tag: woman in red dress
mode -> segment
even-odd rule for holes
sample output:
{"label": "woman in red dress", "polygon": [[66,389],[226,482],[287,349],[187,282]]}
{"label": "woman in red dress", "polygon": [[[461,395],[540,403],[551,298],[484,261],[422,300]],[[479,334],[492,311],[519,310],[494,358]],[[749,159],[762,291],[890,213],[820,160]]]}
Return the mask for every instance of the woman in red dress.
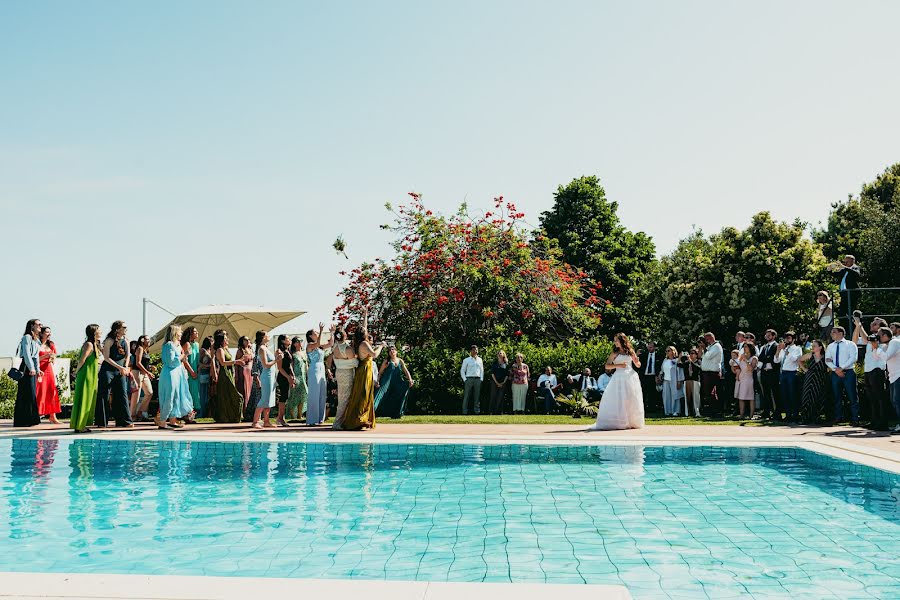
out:
{"label": "woman in red dress", "polygon": [[39,416],[49,416],[49,422],[53,424],[61,424],[56,415],[60,412],[60,402],[53,365],[57,352],[55,344],[50,340],[51,328],[45,325],[40,331],[39,340],[41,344],[39,354],[39,367],[43,375],[36,387],[36,396]]}

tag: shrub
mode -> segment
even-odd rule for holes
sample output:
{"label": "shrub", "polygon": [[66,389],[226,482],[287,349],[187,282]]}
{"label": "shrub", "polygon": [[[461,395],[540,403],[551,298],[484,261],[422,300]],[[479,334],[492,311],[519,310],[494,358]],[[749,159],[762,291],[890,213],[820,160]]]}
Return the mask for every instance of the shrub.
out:
{"label": "shrub", "polygon": [[[462,361],[468,355],[467,351],[450,349],[433,345],[409,349],[402,355],[415,382],[408,408],[409,414],[456,414],[460,412],[463,393],[463,384],[459,374]],[[558,377],[581,372],[586,367],[590,367],[595,374],[599,373],[612,348],[610,341],[569,342],[550,345],[535,345],[523,339],[506,342],[494,342],[480,349],[486,372],[485,381],[490,380],[490,368],[500,350],[504,350],[512,363],[516,352],[521,352],[530,368],[533,379],[537,377],[545,366],[551,366]],[[489,397],[489,387],[486,383],[482,388],[481,406],[483,412],[487,412]]]}
{"label": "shrub", "polygon": [[17,383],[10,378],[5,371],[0,374],[0,419],[12,419],[14,415],[14,408],[17,389]]}

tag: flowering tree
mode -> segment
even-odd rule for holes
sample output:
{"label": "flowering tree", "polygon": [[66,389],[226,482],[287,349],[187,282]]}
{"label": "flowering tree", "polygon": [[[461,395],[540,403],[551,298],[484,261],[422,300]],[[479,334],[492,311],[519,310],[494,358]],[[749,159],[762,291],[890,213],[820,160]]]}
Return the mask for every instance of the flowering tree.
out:
{"label": "flowering tree", "polygon": [[435,341],[453,349],[497,338],[529,337],[540,340],[562,340],[596,328],[601,302],[599,285],[587,279],[587,275],[562,262],[554,242],[539,234],[530,238],[522,224],[525,214],[501,197],[494,198],[494,210],[472,218],[464,203],[453,216],[440,216],[425,207],[419,194],[410,193],[411,202],[395,209],[388,203],[386,207],[395,217],[393,224],[381,226],[395,233],[395,258],[364,263],[347,274],[350,280],[340,295],[343,301],[334,314],[343,323],[357,320],[368,305],[370,327],[382,336],[391,336],[415,346]]}

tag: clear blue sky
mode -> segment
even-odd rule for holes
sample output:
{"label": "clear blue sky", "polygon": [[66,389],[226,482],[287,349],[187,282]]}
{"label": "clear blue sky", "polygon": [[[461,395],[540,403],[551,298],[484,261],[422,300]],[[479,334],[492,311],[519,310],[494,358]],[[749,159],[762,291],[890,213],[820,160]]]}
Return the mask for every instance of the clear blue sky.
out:
{"label": "clear blue sky", "polygon": [[[755,1],[559,2],[490,1],[466,2],[31,2],[0,3],[0,217],[6,284],[0,300],[0,356],[11,353],[26,319],[35,316],[54,326],[56,340],[68,349],[81,341],[84,324],[123,318],[138,333],[143,295],[177,311],[209,303],[240,303],[302,308],[312,314],[291,328],[297,330],[330,316],[347,262],[329,247],[343,233],[352,263],[385,254],[388,237],[376,227],[387,219],[382,205],[416,189],[435,210],[449,210],[465,198],[476,208],[500,193],[519,204],[533,221],[550,206],[556,186],[582,174],[598,174],[628,227],[652,234],[660,252],[667,252],[696,225],[710,232],[726,225],[746,226],[752,214],[766,208],[782,219],[823,220],[830,206],[900,158],[900,80],[898,76],[900,2]],[[150,330],[165,324],[166,313],[150,311]]]}

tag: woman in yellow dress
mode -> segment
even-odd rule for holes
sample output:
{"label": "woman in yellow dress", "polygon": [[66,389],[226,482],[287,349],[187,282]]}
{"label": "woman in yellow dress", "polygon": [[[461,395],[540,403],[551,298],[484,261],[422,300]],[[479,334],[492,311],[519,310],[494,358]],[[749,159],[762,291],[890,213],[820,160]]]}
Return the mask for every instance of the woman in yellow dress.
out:
{"label": "woman in yellow dress", "polygon": [[359,362],[356,369],[349,399],[343,417],[341,428],[345,430],[356,430],[375,427],[374,392],[374,373],[373,360],[379,356],[385,346],[384,342],[380,342],[377,346],[373,347],[366,325],[362,324],[354,333],[353,348]]}

